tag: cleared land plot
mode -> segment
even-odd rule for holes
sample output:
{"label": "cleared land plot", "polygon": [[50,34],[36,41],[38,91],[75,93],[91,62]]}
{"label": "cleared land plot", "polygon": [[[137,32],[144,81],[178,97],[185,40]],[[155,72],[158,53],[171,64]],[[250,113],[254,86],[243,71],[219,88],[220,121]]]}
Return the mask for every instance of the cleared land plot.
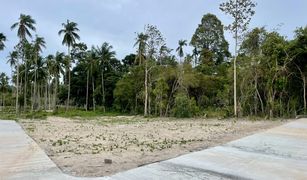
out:
{"label": "cleared land plot", "polygon": [[[235,123],[231,120],[182,119],[157,118],[147,119],[141,117],[127,116],[118,116],[116,117],[102,117],[91,120],[70,119],[55,117],[50,117],[45,120],[21,120],[20,123],[26,131],[46,152],[53,161],[66,173],[76,176],[104,176],[130,169],[146,164],[171,158],[193,151],[195,151],[217,145],[255,133],[284,123],[280,121],[254,121],[240,120]],[[107,161],[112,159],[112,163]]]}

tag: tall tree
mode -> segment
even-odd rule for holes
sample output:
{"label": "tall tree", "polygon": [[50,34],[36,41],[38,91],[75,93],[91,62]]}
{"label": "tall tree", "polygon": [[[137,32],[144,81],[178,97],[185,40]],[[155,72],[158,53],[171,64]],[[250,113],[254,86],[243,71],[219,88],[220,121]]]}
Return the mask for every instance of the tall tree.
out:
{"label": "tall tree", "polygon": [[[307,25],[306,27],[302,27],[297,29],[295,32],[295,38],[291,43],[290,47],[289,48],[290,51],[289,56],[294,57],[293,60],[290,65],[292,65],[292,70],[293,74],[301,80],[302,87],[303,91],[302,95],[304,111],[305,115],[307,112],[307,102],[306,98],[307,92],[306,88],[307,82]],[[297,84],[294,81],[293,84]]]}
{"label": "tall tree", "polygon": [[[248,59],[246,63],[247,64],[243,71],[247,71],[241,75],[245,78],[249,75],[248,74],[252,77],[250,81],[246,81],[247,84],[251,84],[253,86],[251,91],[254,91],[254,114],[257,115],[258,111],[258,101],[260,101],[261,109],[263,115],[264,111],[264,107],[263,98],[260,94],[259,83],[261,75],[261,67],[260,63],[262,56],[262,46],[266,37],[267,32],[266,31],[264,27],[260,28],[255,28],[246,34],[244,38],[243,39],[240,49],[240,55],[248,57]],[[244,85],[246,89],[248,85]],[[242,66],[245,64],[243,61]],[[243,92],[248,92],[246,91],[240,91]],[[241,96],[243,96],[242,93]]]}
{"label": "tall tree", "polygon": [[176,48],[176,52],[177,52],[180,59],[179,70],[178,83],[180,88],[184,88],[183,85],[183,79],[184,73],[183,75],[184,71],[183,68],[184,68],[182,63],[183,63],[184,52],[183,47],[186,46],[187,46],[187,40],[179,40],[177,50]]}
{"label": "tall tree", "polygon": [[53,76],[55,80],[54,86],[53,97],[53,110],[56,110],[57,101],[58,97],[58,90],[60,75],[63,74],[64,74],[63,67],[64,69],[64,53],[56,52],[56,56],[50,55],[47,58],[47,62],[49,65],[48,67],[50,72]]}
{"label": "tall tree", "polygon": [[184,52],[183,47],[186,46],[187,46],[187,40],[179,40],[177,50],[176,48],[176,53],[177,51],[179,58],[180,56],[180,60],[181,62],[179,63],[182,63],[182,59],[184,56]]}
{"label": "tall tree", "polygon": [[63,29],[62,29],[57,33],[60,35],[64,34],[62,44],[67,46],[68,50],[69,59],[68,66],[67,71],[68,69],[68,90],[66,106],[66,110],[68,110],[70,99],[70,89],[71,75],[70,71],[71,63],[71,48],[76,42],[76,40],[80,40],[80,36],[76,32],[80,30],[77,27],[78,24],[74,22],[70,22],[68,19],[66,23],[62,23]]}
{"label": "tall tree", "polygon": [[[34,51],[35,55],[35,64],[34,69],[35,67],[34,72],[34,96],[33,98],[34,102],[33,104],[36,104],[37,98],[37,73],[38,65],[39,53],[42,52],[42,48],[46,48],[46,43],[43,37],[40,37],[36,35],[36,37],[33,43],[34,43],[34,48],[33,46],[35,53]],[[32,104],[32,109],[33,109],[33,105]]]}
{"label": "tall tree", "polygon": [[205,59],[208,57],[205,57],[201,56],[201,58],[200,62],[202,63],[205,61],[214,61],[215,64],[220,64],[224,61],[225,57],[229,57],[230,55],[229,51],[228,50],[229,45],[224,36],[224,29],[223,25],[219,19],[214,15],[209,13],[209,14],[204,15],[193,36],[190,43],[194,48],[193,54],[195,50],[198,54],[199,53],[203,51],[208,51],[212,53],[214,55],[209,59]]}
{"label": "tall tree", "polygon": [[251,19],[251,17],[255,14],[254,7],[257,5],[251,0],[227,0],[227,1],[220,4],[220,10],[224,12],[225,14],[229,15],[233,18],[234,22],[225,27],[233,33],[235,41],[235,49],[234,68],[234,114],[237,118],[237,72],[236,64],[238,51],[239,41],[238,41],[241,35],[246,31]]}
{"label": "tall tree", "polygon": [[145,77],[144,84],[145,91],[144,106],[144,116],[146,116],[151,113],[151,95],[150,97],[152,84],[150,71],[154,68],[156,63],[159,58],[159,51],[164,44],[165,46],[165,41],[162,35],[162,34],[157,27],[158,26],[150,25],[146,25],[145,27],[145,31],[144,33],[147,41],[145,41],[145,56],[146,58],[144,64],[144,68],[145,74],[144,72]]}
{"label": "tall tree", "polygon": [[6,40],[6,36],[2,33],[0,33],[0,51],[4,49],[5,45],[4,43]]}
{"label": "tall tree", "polygon": [[[34,25],[36,24],[35,20],[29,15],[20,14],[19,21],[15,23],[11,26],[11,30],[18,28],[17,31],[17,36],[19,37],[20,41],[19,43],[22,49],[22,53],[21,54],[22,60],[25,64],[25,72],[27,72],[27,66],[25,60],[25,45],[27,42],[27,36],[31,38],[32,36],[30,30],[35,31],[36,31],[36,29]],[[19,111],[18,103],[19,91],[19,64],[17,61],[17,77],[16,96],[16,113],[20,112]],[[26,108],[26,101],[27,87],[26,83],[25,84],[24,91],[24,108]],[[27,79],[27,73],[25,73],[25,82],[28,80]]]}
{"label": "tall tree", "polygon": [[97,55],[99,59],[99,64],[101,72],[101,85],[102,97],[103,111],[105,112],[105,106],[106,101],[105,94],[105,85],[104,72],[106,68],[110,67],[110,62],[114,57],[115,59],[116,52],[112,50],[113,48],[113,46],[105,42],[99,47],[95,48],[95,52]]}
{"label": "tall tree", "polygon": [[141,65],[145,60],[146,49],[147,43],[148,38],[149,38],[147,34],[143,33],[138,33],[137,36],[136,41],[134,45],[135,48],[137,45],[137,55],[135,60],[135,64],[137,64],[137,60],[139,61],[138,64]]}

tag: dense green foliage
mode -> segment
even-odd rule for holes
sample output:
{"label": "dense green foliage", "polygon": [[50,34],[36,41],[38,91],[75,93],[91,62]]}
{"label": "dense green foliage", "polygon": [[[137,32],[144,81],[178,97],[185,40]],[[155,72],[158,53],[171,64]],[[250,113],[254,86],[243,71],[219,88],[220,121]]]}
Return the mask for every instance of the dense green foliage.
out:
{"label": "dense green foliage", "polygon": [[[64,35],[62,44],[68,46],[68,54],[61,52],[43,57],[42,52],[47,45],[42,37],[37,36],[29,41],[32,36],[31,32],[35,30],[35,21],[31,16],[22,14],[18,22],[12,25],[12,29],[17,29],[17,35],[20,40],[8,56],[7,61],[12,69],[13,75],[10,79],[5,73],[0,73],[0,111],[12,113],[19,110],[32,117],[34,111],[44,115],[43,110],[53,110],[53,114],[62,116],[76,114],[76,108],[79,114],[91,116],[111,113],[140,114],[147,116],[171,116],[178,117],[211,116],[225,117],[234,115],[233,109],[234,101],[234,70],[232,64],[235,58],[229,53],[229,45],[224,36],[224,27],[221,21],[213,14],[205,14],[191,38],[190,44],[187,40],[180,40],[175,51],[167,46],[162,34],[156,26],[147,25],[144,31],[136,34],[135,43],[130,44],[136,48],[135,54],[129,54],[122,60],[116,59],[116,53],[111,45],[106,42],[90,47],[79,41],[78,24],[70,21],[63,23],[63,29],[59,31],[59,35]],[[270,32],[263,27],[250,30],[242,38],[242,42],[239,47],[237,59],[237,116],[289,117],[306,112],[307,38],[307,27],[298,28],[293,39],[289,40],[274,31]],[[0,32],[0,51],[5,47],[6,37]],[[191,53],[185,50],[189,43],[192,48]]]}

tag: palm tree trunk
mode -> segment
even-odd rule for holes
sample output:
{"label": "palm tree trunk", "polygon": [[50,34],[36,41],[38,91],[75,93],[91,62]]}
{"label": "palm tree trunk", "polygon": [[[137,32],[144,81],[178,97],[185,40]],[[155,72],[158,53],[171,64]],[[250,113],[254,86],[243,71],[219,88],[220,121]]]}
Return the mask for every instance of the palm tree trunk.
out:
{"label": "palm tree trunk", "polygon": [[68,110],[70,102],[70,92],[71,88],[70,90],[71,76],[70,68],[71,62],[71,57],[70,50],[70,46],[68,46],[68,54],[69,58],[68,62],[69,60],[68,65],[68,93],[67,98],[66,111]]}
{"label": "palm tree trunk", "polygon": [[25,67],[25,72],[24,87],[24,111],[26,111],[27,105],[27,64],[26,59],[24,59]]}
{"label": "palm tree trunk", "polygon": [[47,97],[48,89],[48,82],[46,79],[45,90],[45,103],[44,108],[45,112],[47,109],[48,95]]}
{"label": "palm tree trunk", "polygon": [[33,112],[34,108],[34,89],[32,83],[31,86],[31,90],[30,88],[31,96],[31,114]]}
{"label": "palm tree trunk", "polygon": [[93,103],[93,109],[95,112],[95,97],[94,93],[95,89],[94,78],[92,75],[92,86],[93,90],[92,91],[93,95],[92,93]]}
{"label": "palm tree trunk", "polygon": [[15,107],[16,111],[16,116],[19,112],[19,101],[18,103],[19,95],[19,63],[17,58],[17,75],[16,90],[16,103]]}
{"label": "palm tree trunk", "polygon": [[[48,110],[52,109],[51,108],[51,85],[50,80],[49,78],[47,84],[48,82]],[[50,76],[50,73],[49,74]]]}
{"label": "palm tree trunk", "polygon": [[88,111],[88,102],[89,88],[89,70],[87,70],[87,82],[86,95],[86,111]]}
{"label": "palm tree trunk", "polygon": [[56,110],[56,106],[57,102],[56,104],[57,100],[57,96],[58,82],[58,78],[59,80],[58,75],[56,75],[56,77],[55,82],[56,80],[55,85],[54,95],[53,108],[54,112]]}
{"label": "palm tree trunk", "polygon": [[147,62],[145,59],[145,79],[144,83],[145,89],[145,93],[144,108],[144,115],[145,117],[149,114],[147,114],[148,109],[147,111],[148,107],[148,71],[147,66]]}
{"label": "palm tree trunk", "polygon": [[[37,82],[37,63],[38,55],[36,55],[35,62],[35,70],[34,74],[35,72],[34,78],[35,76],[34,81],[34,103],[33,103],[35,106],[37,98],[36,97]],[[33,110],[33,107],[32,108]]]}
{"label": "palm tree trunk", "polygon": [[41,106],[41,97],[40,99],[41,95],[41,84],[39,84],[38,90],[37,94],[38,92],[38,110],[40,110]]}
{"label": "palm tree trunk", "polygon": [[101,75],[102,79],[102,94],[103,98],[102,96],[103,100],[102,98],[103,103],[102,101],[103,105],[103,112],[105,112],[105,94],[104,79],[104,68],[103,66]]}

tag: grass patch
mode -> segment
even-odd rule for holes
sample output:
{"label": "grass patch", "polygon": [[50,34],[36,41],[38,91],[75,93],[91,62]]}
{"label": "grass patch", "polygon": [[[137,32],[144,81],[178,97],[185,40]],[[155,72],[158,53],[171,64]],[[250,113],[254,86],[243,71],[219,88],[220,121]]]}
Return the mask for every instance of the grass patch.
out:
{"label": "grass patch", "polygon": [[0,114],[0,119],[5,120],[13,120],[18,121],[18,119],[45,119],[49,116],[47,115],[51,115],[52,114],[44,111],[30,112],[20,112],[18,115],[14,112],[16,111],[1,111]]}
{"label": "grass patch", "polygon": [[59,109],[52,113],[53,116],[55,116],[67,118],[78,118],[93,119],[97,117],[104,116],[116,116],[123,115],[123,114],[116,112],[104,112],[100,110],[92,111],[86,111],[82,109],[70,109],[67,111],[63,108],[64,109]]}

